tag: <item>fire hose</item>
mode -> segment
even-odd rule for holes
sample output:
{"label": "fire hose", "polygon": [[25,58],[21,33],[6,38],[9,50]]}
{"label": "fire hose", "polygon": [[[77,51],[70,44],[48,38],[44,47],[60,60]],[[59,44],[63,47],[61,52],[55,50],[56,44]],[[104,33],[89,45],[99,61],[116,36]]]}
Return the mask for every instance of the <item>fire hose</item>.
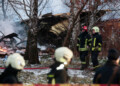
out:
{"label": "fire hose", "polygon": [[[25,70],[29,70],[42,69],[49,69],[51,67],[40,67],[38,68],[24,68]],[[67,69],[72,69],[79,70],[81,68],[69,68]],[[5,67],[0,67],[0,69],[5,69]]]}

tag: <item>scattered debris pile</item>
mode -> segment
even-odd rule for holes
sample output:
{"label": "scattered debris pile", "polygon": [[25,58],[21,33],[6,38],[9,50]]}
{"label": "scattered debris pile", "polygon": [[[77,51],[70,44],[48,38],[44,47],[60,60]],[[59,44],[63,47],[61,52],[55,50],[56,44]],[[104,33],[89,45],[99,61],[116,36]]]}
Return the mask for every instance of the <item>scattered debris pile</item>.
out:
{"label": "scattered debris pile", "polygon": [[[8,55],[15,52],[23,53],[25,50],[21,49],[21,47],[18,47],[18,44],[23,42],[22,41],[18,36],[18,34],[14,33],[10,33],[12,34],[5,35],[3,34],[0,38],[0,57],[5,57],[3,56]],[[18,43],[17,41],[18,39],[19,41]],[[16,39],[17,37],[17,40]],[[24,47],[24,49],[25,49],[25,48]]]}

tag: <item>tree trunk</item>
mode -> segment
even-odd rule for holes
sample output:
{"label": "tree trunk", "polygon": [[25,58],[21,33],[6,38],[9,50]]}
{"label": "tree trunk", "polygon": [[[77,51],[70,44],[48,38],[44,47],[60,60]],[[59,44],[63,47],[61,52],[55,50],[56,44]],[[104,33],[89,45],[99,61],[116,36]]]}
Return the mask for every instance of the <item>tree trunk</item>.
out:
{"label": "tree trunk", "polygon": [[[77,56],[78,55],[77,50],[77,46],[76,48],[77,43],[77,39],[80,31],[80,22],[78,22],[75,26],[75,28],[73,29],[71,42],[72,44],[72,48],[75,56]],[[79,16],[77,20],[80,20],[80,18]]]}
{"label": "tree trunk", "polygon": [[70,13],[69,24],[66,37],[65,37],[64,41],[63,46],[69,47],[70,43],[70,39],[68,39],[68,36],[70,36],[72,31],[71,30],[72,28],[71,27],[73,22],[72,22],[74,18],[74,1],[71,0],[71,6]]}
{"label": "tree trunk", "polygon": [[26,53],[27,55],[26,59],[28,59],[30,64],[34,64],[39,63],[38,56],[37,43],[37,37],[32,33],[30,32],[33,32],[29,30],[28,35],[28,40]]}
{"label": "tree trunk", "polygon": [[[94,5],[91,10],[91,14],[89,20],[89,24],[88,31],[90,31],[95,23],[96,22],[96,18],[95,17],[97,12],[98,4],[96,1],[92,1],[91,3],[90,1],[90,6],[93,2],[94,4]],[[91,32],[90,34],[92,34]]]}
{"label": "tree trunk", "polygon": [[[85,6],[87,4],[88,0],[86,0],[86,1],[81,8],[81,9],[78,10],[72,21],[72,24],[69,25],[69,30],[68,28],[67,34],[64,40],[63,46],[67,46],[68,47],[70,43],[71,34],[72,34],[74,26],[75,27],[77,19]],[[74,7],[73,9],[74,6],[70,6],[73,8],[70,8],[74,10]],[[73,2],[72,0],[70,1]],[[72,3],[71,2],[71,4],[72,4]]]}
{"label": "tree trunk", "polygon": [[[72,43],[71,46],[73,50],[75,57],[77,53],[77,46],[76,48],[77,42],[77,38],[80,26],[80,21],[79,23],[80,19],[80,15],[78,15],[78,17],[76,21],[77,21],[75,25],[74,26],[72,34],[71,43]],[[76,15],[79,10],[80,9],[74,8],[73,11],[73,15],[75,15]],[[75,5],[76,8],[78,5],[78,3],[77,5],[75,1],[73,1]],[[73,17],[74,20],[74,16]]]}
{"label": "tree trunk", "polygon": [[25,54],[26,57],[24,58],[28,59],[30,64],[34,64],[39,63],[38,56],[37,42],[37,21],[38,7],[38,0],[34,0],[33,5],[34,6],[33,9],[33,16],[31,20],[31,27],[29,31],[28,32],[28,37],[26,51],[26,56]]}
{"label": "tree trunk", "polygon": [[6,19],[6,15],[5,6],[5,0],[2,0],[2,9],[4,17],[4,21]]}

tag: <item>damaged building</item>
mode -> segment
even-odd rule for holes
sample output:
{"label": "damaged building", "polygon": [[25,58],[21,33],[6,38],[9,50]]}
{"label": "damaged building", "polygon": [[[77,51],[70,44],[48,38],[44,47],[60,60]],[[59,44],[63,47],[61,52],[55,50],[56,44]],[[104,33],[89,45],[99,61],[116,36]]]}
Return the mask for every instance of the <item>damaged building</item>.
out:
{"label": "damaged building", "polygon": [[[38,19],[38,29],[37,33],[38,41],[39,45],[44,45],[50,47],[57,47],[62,46],[63,40],[64,42],[64,36],[65,38],[68,27],[69,23],[68,18],[69,20],[70,13],[59,14],[53,15],[50,13],[49,14],[43,15],[42,18]],[[119,43],[120,43],[119,40],[115,40],[114,37],[116,37],[120,38],[120,31],[119,26],[120,28],[120,24],[119,20],[115,20],[101,21],[99,19],[98,23],[95,24],[100,27],[101,34],[103,38],[103,50],[102,54],[106,55],[104,54],[107,54],[103,52],[106,51],[111,47],[116,47],[116,49]],[[89,25],[89,21],[91,13],[90,11],[84,11],[80,14],[80,18],[81,18],[79,22],[80,22],[80,26],[82,24]],[[96,18],[99,18],[105,14],[107,12],[104,10],[99,11],[96,15]],[[25,20],[19,23],[24,26],[26,27],[24,29],[27,31],[29,28],[25,25],[26,21],[27,23],[31,22],[29,20]],[[26,40],[24,41],[22,41],[17,44],[18,47],[21,43],[22,43],[26,42]],[[4,37],[0,39],[0,41],[4,39],[6,37]],[[113,35],[113,32],[115,32],[115,35]],[[15,35],[14,33],[13,35]],[[109,46],[108,44],[109,42]],[[119,47],[118,49],[120,49]]]}

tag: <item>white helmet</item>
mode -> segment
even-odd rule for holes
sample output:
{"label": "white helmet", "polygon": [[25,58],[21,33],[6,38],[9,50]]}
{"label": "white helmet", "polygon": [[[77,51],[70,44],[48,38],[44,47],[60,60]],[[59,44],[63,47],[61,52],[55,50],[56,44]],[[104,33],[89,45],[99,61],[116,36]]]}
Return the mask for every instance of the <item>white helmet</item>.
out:
{"label": "white helmet", "polygon": [[95,26],[92,28],[93,31],[94,29],[97,34],[99,31],[99,27]]}
{"label": "white helmet", "polygon": [[69,48],[65,47],[59,47],[61,48],[57,48],[55,51],[55,57],[56,61],[60,62],[64,62],[62,63],[66,62],[68,62],[66,63],[70,62],[72,57],[73,57],[73,53]]}
{"label": "white helmet", "polygon": [[21,70],[23,69],[25,65],[25,61],[23,57],[24,56],[22,56],[18,53],[13,53],[15,54],[11,54],[10,57],[9,55],[6,61],[6,66],[7,68],[10,64],[11,66],[12,67],[16,69]]}

